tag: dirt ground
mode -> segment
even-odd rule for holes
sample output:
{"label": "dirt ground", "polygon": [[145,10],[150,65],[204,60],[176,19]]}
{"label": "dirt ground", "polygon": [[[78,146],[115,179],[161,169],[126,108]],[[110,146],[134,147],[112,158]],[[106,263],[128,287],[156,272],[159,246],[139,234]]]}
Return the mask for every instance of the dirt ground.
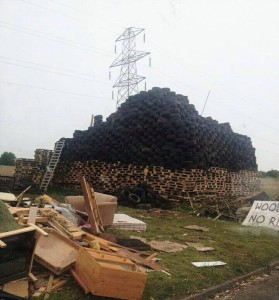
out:
{"label": "dirt ground", "polygon": [[15,166],[12,166],[0,165],[0,176],[12,176],[10,177],[14,176],[15,170]]}

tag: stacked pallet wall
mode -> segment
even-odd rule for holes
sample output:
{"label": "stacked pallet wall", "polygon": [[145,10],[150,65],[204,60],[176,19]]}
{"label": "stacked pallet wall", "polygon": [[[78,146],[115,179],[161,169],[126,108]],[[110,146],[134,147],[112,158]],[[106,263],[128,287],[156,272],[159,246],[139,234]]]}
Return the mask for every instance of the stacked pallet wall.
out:
{"label": "stacked pallet wall", "polygon": [[150,185],[153,189],[175,201],[183,201],[190,198],[194,201],[201,201],[206,198],[210,203],[210,199],[218,200],[233,198],[241,196],[247,196],[260,190],[260,180],[259,173],[255,171],[228,172],[226,169],[213,167],[206,171],[197,169],[188,170],[184,169],[178,170],[172,170],[157,166],[148,167],[131,165],[126,165],[119,163],[108,163],[97,161],[59,163],[55,172],[54,182],[62,185],[80,187],[79,180],[81,176],[85,176],[97,191],[103,191],[113,193],[121,187],[132,187],[139,183],[145,182]]}

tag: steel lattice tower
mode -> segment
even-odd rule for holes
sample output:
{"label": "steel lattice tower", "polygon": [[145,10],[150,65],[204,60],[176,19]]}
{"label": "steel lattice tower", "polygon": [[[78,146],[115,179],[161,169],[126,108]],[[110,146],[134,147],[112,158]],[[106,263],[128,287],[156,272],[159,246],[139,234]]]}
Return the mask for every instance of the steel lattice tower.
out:
{"label": "steel lattice tower", "polygon": [[118,87],[117,102],[117,108],[121,102],[125,101],[128,97],[134,93],[138,92],[138,83],[145,79],[145,77],[137,75],[137,69],[136,62],[142,58],[150,54],[150,52],[136,51],[136,36],[143,32],[145,30],[141,28],[129,27],[117,38],[116,42],[122,41],[122,52],[111,65],[110,67],[116,67],[121,66],[120,74],[112,88]]}

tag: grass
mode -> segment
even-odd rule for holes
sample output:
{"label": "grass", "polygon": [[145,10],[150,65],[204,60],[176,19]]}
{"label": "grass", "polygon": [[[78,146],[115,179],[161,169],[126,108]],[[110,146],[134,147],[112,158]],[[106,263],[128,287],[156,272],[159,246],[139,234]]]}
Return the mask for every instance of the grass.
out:
{"label": "grass", "polygon": [[279,196],[279,178],[265,177],[263,178],[261,178],[262,188],[262,190],[266,192],[270,197]]}
{"label": "grass", "polygon": [[[218,220],[216,221],[207,218],[194,216],[187,212],[171,212],[167,213],[157,211],[149,212],[142,210],[118,206],[117,211],[137,218],[143,221],[147,224],[147,231],[140,233],[125,231],[107,230],[121,237],[128,237],[131,235],[136,235],[147,238],[148,241],[155,240],[168,240],[180,243],[191,242],[198,242],[210,247],[214,247],[216,251],[208,252],[198,252],[193,248],[189,247],[180,252],[174,253],[158,253],[157,257],[163,260],[159,263],[168,270],[171,276],[157,272],[152,272],[148,273],[148,278],[143,297],[144,300],[157,299],[155,300],[178,299],[202,290],[209,287],[268,265],[271,261],[279,259],[278,247],[279,235],[277,231],[267,229],[243,226],[234,222]],[[92,299],[105,299],[90,295],[86,297],[73,280],[61,290],[51,295],[49,300]],[[263,178],[263,182],[264,190],[270,195],[279,194],[279,181]],[[224,266],[218,267],[198,268],[192,265],[191,262],[198,261],[213,261],[220,260],[228,263]],[[52,190],[48,194],[58,200],[62,200],[63,196],[72,192],[69,190]],[[210,230],[207,232],[201,232],[188,230],[183,227],[193,224],[207,226]]]}

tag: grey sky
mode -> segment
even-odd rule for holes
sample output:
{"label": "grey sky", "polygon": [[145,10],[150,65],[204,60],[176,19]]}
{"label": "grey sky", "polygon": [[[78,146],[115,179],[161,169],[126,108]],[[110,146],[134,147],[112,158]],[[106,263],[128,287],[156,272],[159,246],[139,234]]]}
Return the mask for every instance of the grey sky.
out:
{"label": "grey sky", "polygon": [[[206,0],[161,0],[155,1],[121,0],[0,0],[0,153],[11,150],[18,157],[32,158],[36,148],[53,148],[55,141],[62,137],[71,137],[75,129],[84,130],[89,126],[91,114],[102,114],[106,117],[115,110],[115,101],[111,100],[112,86],[119,73],[118,68],[112,69],[112,81],[109,80],[109,66],[115,58],[114,47],[116,38],[129,26],[146,28],[146,43],[139,37],[137,44],[138,50],[151,51],[152,67],[148,67],[148,57],[138,63],[138,73],[147,77],[146,81],[148,89],[154,86],[169,87],[174,91],[188,96],[190,101],[201,112],[208,90],[212,90],[203,116],[212,117],[220,122],[230,122],[234,131],[251,137],[256,151],[259,170],[279,169],[279,106],[278,102],[279,88],[279,40],[278,36],[279,20],[278,16],[279,4],[278,0],[244,0],[240,1]],[[117,56],[121,50],[121,43],[117,47]],[[145,88],[142,82],[140,89]]]}

